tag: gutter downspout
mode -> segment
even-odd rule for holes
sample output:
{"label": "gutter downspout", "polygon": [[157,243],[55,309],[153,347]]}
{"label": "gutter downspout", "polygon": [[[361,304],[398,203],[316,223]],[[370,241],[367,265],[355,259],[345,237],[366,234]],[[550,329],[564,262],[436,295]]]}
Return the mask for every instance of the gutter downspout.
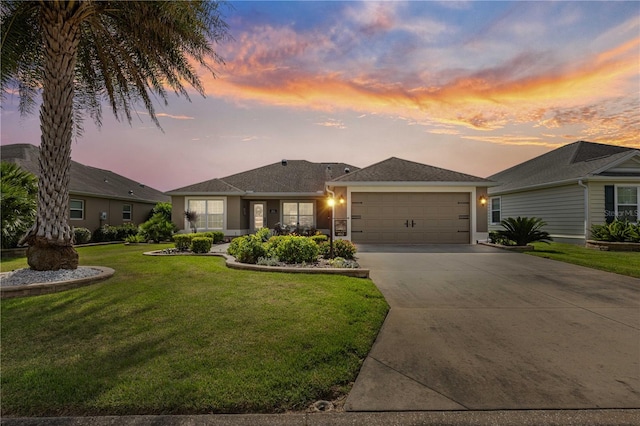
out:
{"label": "gutter downspout", "polygon": [[582,179],[578,179],[578,185],[584,188],[584,232],[585,244],[589,236],[588,235],[589,212],[588,207],[589,209],[589,201],[588,186],[584,184]]}

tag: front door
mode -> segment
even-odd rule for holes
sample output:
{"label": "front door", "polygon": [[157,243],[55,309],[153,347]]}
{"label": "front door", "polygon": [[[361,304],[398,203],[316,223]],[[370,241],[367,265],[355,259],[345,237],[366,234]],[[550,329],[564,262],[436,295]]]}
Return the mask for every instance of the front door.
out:
{"label": "front door", "polygon": [[254,232],[264,227],[267,227],[266,210],[266,202],[260,201],[252,201],[250,206],[251,210],[250,225],[251,223],[251,231]]}

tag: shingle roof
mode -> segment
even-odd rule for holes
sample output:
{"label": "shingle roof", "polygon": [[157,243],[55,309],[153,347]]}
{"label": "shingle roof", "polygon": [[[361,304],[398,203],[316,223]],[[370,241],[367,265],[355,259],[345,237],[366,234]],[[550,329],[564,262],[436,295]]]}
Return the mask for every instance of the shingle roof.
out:
{"label": "shingle roof", "polygon": [[[110,171],[87,166],[72,160],[70,170],[71,174],[69,188],[71,194],[92,196],[153,203],[170,201],[170,197],[157,190]],[[2,160],[15,163],[38,177],[40,173],[39,166],[39,148],[29,144],[2,145],[0,152]]]}
{"label": "shingle roof", "polygon": [[606,168],[634,155],[640,155],[640,151],[624,147],[581,141],[564,146],[498,173],[488,178],[499,183],[499,185],[491,189],[491,193],[507,192],[529,187],[542,186],[567,181],[583,179]]}
{"label": "shingle roof", "polygon": [[335,179],[333,181],[342,183],[351,182],[448,182],[490,184],[489,180],[466,174],[393,157],[388,159]]}
{"label": "shingle roof", "polygon": [[359,168],[343,163],[315,163],[304,160],[288,160],[285,165],[284,161],[228,176],[191,185],[167,192],[171,195],[205,193],[301,193],[312,194],[324,192],[326,182],[344,174],[346,170],[355,171]]}

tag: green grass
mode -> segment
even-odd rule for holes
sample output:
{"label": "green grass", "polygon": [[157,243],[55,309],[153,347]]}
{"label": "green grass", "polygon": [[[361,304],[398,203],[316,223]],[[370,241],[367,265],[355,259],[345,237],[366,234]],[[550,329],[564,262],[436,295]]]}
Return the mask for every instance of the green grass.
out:
{"label": "green grass", "polygon": [[640,253],[636,252],[625,252],[603,251],[591,249],[576,245],[559,243],[553,243],[548,244],[540,243],[534,243],[535,250],[526,253],[532,255],[579,265],[638,278],[640,278]]}
{"label": "green grass", "polygon": [[[223,259],[215,257],[148,257],[141,254],[149,247],[112,245],[79,248],[81,264],[113,267],[117,273],[109,280],[86,287],[51,295],[5,300],[1,304],[2,360],[1,395],[3,416],[116,415],[122,414],[279,412],[304,409],[314,400],[335,398],[347,392],[372,344],[388,310],[388,305],[370,280],[338,276],[249,272],[226,269]],[[6,271],[27,266],[24,258],[3,262],[2,269]]]}

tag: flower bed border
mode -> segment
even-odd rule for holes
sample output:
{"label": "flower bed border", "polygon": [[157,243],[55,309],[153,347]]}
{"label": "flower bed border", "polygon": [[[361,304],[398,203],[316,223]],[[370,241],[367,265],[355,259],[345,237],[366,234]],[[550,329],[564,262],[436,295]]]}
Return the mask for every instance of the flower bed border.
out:
{"label": "flower bed border", "polygon": [[95,269],[101,272],[96,275],[88,277],[62,281],[39,283],[11,286],[4,286],[0,287],[0,299],[4,299],[33,296],[55,293],[68,290],[90,285],[107,279],[114,275],[115,270],[109,267],[95,266],[87,266],[83,265],[81,267]]}
{"label": "flower bed border", "polygon": [[626,242],[612,242],[592,240],[587,240],[585,246],[587,248],[599,250],[604,251],[631,251],[633,252],[640,251],[640,243]]}
{"label": "flower bed border", "polygon": [[535,249],[536,248],[532,245],[520,246],[513,246],[497,244],[483,241],[478,241],[479,244],[488,246],[498,248],[509,251],[521,252],[530,251],[534,251]]}

